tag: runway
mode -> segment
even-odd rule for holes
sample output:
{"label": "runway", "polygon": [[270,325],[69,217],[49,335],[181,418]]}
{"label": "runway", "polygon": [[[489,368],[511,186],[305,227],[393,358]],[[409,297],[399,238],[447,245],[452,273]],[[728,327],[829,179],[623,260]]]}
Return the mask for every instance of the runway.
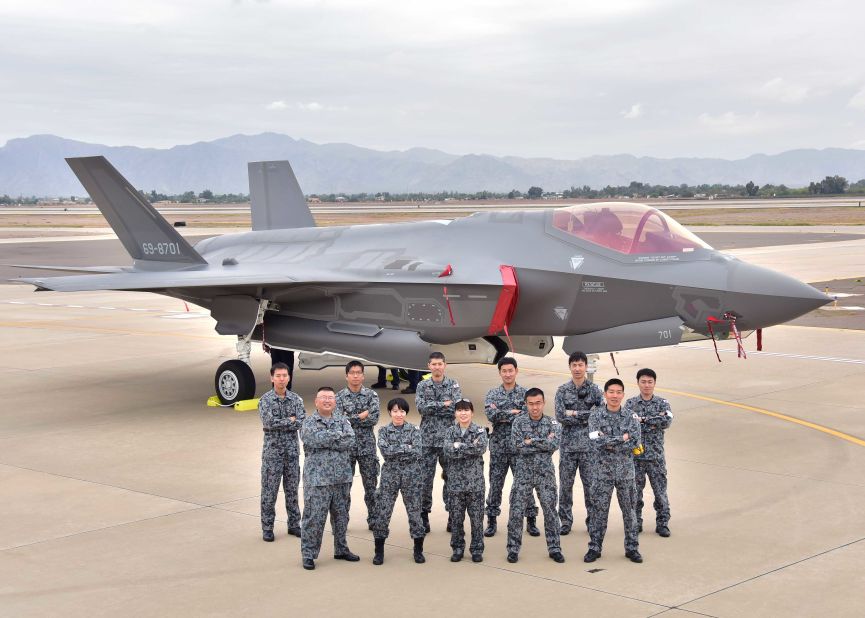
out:
{"label": "runway", "polygon": [[[471,603],[473,615],[727,616],[860,615],[865,585],[865,479],[865,317],[847,316],[841,328],[824,319],[822,327],[780,326],[766,330],[762,355],[746,340],[749,358],[740,360],[725,341],[719,363],[708,341],[615,355],[628,395],[636,394],[634,373],[646,365],[659,372],[659,394],[669,399],[677,418],[667,435],[672,537],[656,536],[650,508],[641,542],[644,565],[634,565],[623,557],[621,516],[614,503],[602,559],[589,566],[582,562],[589,536],[579,528],[561,540],[566,564],[551,562],[542,539],[525,536],[519,563],[506,563],[504,525],[486,545],[483,564],[452,564],[442,505],[436,498],[424,565],[414,565],[403,507],[397,504],[383,567],[372,566],[372,534],[366,529],[361,483],[355,483],[348,543],[363,560],[355,564],[332,560],[327,537],[315,572],[300,569],[299,541],[278,524],[275,544],[262,543],[258,517],[261,428],[257,414],[205,407],[216,365],[234,355],[233,340],[215,335],[212,318],[179,301],[140,293],[33,293],[29,287],[0,285],[0,374],[5,393],[0,428],[0,614],[17,616],[202,615],[438,615],[451,612],[460,599]],[[733,253],[813,282],[865,275],[865,239],[846,231],[851,237],[762,237],[770,246],[738,245]],[[541,387],[548,395],[548,414],[556,387],[568,379],[565,356],[558,348],[545,359],[520,357],[520,384]],[[75,259],[112,263],[111,241],[82,240],[41,245],[59,260],[69,250]],[[448,368],[474,402],[498,382],[494,367],[467,365]],[[298,371],[295,387],[308,403],[318,385],[344,386],[342,370]],[[252,363],[262,392],[268,358],[257,348]],[[0,244],[1,263],[35,243]],[[608,355],[602,355],[597,382],[616,374]],[[375,368],[369,368],[366,383],[374,382]],[[736,230],[727,242],[743,240]]]}

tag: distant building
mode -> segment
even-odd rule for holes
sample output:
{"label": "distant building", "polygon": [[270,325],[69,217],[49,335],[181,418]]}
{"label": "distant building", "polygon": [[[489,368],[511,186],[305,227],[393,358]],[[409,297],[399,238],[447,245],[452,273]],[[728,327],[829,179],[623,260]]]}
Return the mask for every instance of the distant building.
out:
{"label": "distant building", "polygon": [[321,199],[319,197],[315,196],[311,196],[307,198],[307,202],[310,203],[314,203],[316,204],[321,203]]}

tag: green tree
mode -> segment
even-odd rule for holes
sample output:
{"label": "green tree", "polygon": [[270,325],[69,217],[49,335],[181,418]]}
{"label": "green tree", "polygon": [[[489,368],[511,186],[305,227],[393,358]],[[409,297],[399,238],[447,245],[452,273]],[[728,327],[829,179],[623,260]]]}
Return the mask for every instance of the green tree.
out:
{"label": "green tree", "polygon": [[214,196],[212,192],[208,189],[206,189],[200,193],[198,197],[201,199],[210,200],[212,200]]}
{"label": "green tree", "polygon": [[760,187],[754,184],[753,181],[749,181],[745,186],[745,191],[748,196],[753,197],[757,195]]}
{"label": "green tree", "polygon": [[543,189],[537,186],[533,186],[528,189],[527,194],[528,198],[533,199],[540,199],[543,194]]}

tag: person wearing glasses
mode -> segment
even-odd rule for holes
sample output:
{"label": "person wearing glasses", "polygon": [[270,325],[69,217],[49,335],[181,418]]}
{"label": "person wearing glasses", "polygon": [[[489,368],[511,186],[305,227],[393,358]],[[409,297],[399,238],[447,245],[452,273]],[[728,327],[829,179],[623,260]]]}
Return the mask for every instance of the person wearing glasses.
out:
{"label": "person wearing glasses", "polygon": [[367,510],[367,524],[371,531],[374,513],[374,497],[378,481],[379,469],[379,461],[377,456],[374,429],[378,422],[380,414],[379,396],[375,391],[363,385],[364,375],[364,366],[358,359],[347,362],[345,369],[347,386],[336,394],[336,413],[344,415],[349,421],[355,434],[356,445],[351,454],[352,472],[358,465],[364,490],[364,498]]}
{"label": "person wearing glasses", "polygon": [[349,420],[344,415],[334,415],[336,397],[332,387],[320,387],[316,395],[315,402],[316,411],[303,421],[301,433],[305,456],[303,470],[304,504],[301,528],[301,542],[302,564],[304,569],[311,570],[315,568],[314,560],[318,558],[326,520],[329,512],[334,538],[334,558],[354,562],[360,558],[350,550],[345,539],[349,519],[350,491],[353,476],[350,457],[355,444],[355,436]]}

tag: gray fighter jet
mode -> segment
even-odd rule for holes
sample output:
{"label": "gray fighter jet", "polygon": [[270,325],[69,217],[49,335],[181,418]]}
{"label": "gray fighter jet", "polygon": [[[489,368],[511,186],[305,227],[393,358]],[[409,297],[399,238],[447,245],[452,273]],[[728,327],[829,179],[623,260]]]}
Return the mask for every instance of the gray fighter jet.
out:
{"label": "gray fighter jet", "polygon": [[192,247],[103,156],[67,160],[133,259],[133,266],[68,270],[90,272],[83,275],[23,279],[41,290],[74,291],[113,290],[147,291],[174,297],[209,309],[219,334],[237,336],[238,359],[221,364],[214,379],[218,395],[226,403],[255,396],[255,380],[248,363],[252,341],[262,341],[275,348],[359,357],[384,366],[423,368],[432,349],[444,350],[450,362],[495,362],[509,351],[543,357],[553,348],[553,336],[564,336],[564,351],[599,352],[676,344],[690,338],[729,337],[788,321],[827,303],[831,299],[807,284],[718,252],[659,210],[634,203],[603,203],[519,212],[485,212],[454,220],[316,228],[288,162],[249,163],[253,230],[204,239]]}

